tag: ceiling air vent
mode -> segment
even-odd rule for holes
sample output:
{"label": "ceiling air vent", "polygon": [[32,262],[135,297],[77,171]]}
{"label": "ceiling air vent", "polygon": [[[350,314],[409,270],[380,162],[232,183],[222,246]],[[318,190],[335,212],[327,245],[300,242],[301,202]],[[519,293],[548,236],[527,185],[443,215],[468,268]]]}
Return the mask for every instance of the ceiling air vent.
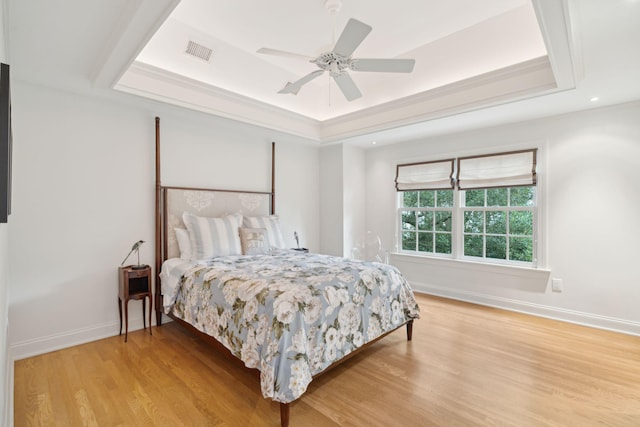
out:
{"label": "ceiling air vent", "polygon": [[212,49],[190,40],[187,45],[185,53],[194,57],[198,58],[207,62],[209,62],[212,54]]}

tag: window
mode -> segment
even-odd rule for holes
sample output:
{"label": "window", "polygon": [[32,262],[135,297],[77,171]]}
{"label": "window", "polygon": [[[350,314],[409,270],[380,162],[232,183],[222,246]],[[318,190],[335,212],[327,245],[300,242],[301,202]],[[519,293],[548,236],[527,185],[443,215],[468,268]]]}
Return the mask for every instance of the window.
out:
{"label": "window", "polygon": [[460,209],[463,221],[462,230],[463,238],[462,255],[466,257],[476,257],[497,260],[515,261],[532,263],[534,258],[533,243],[535,192],[535,186],[469,190],[461,192],[462,205]]}
{"label": "window", "polygon": [[401,246],[404,250],[428,253],[451,254],[452,248],[453,190],[425,190],[423,191],[408,191],[402,192],[403,201],[401,213],[402,222],[401,239]]}
{"label": "window", "polygon": [[[443,167],[456,159],[399,166],[396,181],[398,192],[399,239],[398,246],[401,251],[421,255],[436,256],[499,263],[535,265],[536,253],[536,159],[536,149],[461,158],[457,159],[457,171]],[[430,182],[420,183],[420,178],[429,177]],[[403,169],[410,165],[410,171]],[[447,177],[451,178],[447,184]]]}

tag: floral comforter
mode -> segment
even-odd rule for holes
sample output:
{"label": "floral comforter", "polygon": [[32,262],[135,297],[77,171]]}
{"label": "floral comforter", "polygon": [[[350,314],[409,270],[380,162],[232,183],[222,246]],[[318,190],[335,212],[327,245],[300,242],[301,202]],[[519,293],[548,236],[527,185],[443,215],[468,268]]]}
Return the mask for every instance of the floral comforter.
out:
{"label": "floral comforter", "polygon": [[[248,367],[260,369],[262,396],[284,403],[293,401],[304,393],[313,376],[364,344],[410,320],[419,317],[419,309],[409,284],[398,270],[390,265],[291,251],[283,251],[273,255],[219,257],[198,265],[179,263],[169,272],[163,271],[164,310],[186,321],[202,331],[216,338]],[[172,275],[175,279],[175,287],[165,290],[165,284]]]}

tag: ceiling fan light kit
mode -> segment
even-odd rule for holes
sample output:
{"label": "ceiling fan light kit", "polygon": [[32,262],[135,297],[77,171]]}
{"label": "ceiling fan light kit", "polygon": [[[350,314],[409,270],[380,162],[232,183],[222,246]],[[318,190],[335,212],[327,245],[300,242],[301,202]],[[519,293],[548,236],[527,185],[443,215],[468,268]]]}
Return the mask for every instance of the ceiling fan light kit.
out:
{"label": "ceiling fan light kit", "polygon": [[[354,58],[350,56],[371,31],[372,27],[355,19],[351,18],[336,43],[332,51],[323,53],[316,58],[312,58],[294,53],[267,48],[262,48],[257,51],[259,53],[279,56],[294,57],[306,60],[321,68],[308,74],[295,82],[289,82],[278,93],[286,93],[297,94],[301,87],[327,71],[334,80],[347,100],[351,101],[362,96],[355,83],[347,71],[383,72],[408,73],[412,72],[415,64],[415,59],[402,59]],[[339,0],[325,0],[325,5],[331,14],[330,5],[339,4],[338,8],[342,6]]]}

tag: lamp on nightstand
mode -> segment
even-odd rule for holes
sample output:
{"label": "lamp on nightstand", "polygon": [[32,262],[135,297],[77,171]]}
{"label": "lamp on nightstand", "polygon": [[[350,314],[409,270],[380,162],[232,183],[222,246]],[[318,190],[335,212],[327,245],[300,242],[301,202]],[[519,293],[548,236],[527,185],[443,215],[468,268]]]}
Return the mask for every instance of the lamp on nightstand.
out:
{"label": "lamp on nightstand", "polygon": [[135,251],[137,254],[137,265],[132,267],[134,269],[143,269],[147,267],[146,265],[141,265],[140,263],[139,254],[139,250],[140,246],[145,242],[142,240],[138,240],[140,241],[135,242],[130,251],[121,264],[121,267],[125,263],[131,254]]}

